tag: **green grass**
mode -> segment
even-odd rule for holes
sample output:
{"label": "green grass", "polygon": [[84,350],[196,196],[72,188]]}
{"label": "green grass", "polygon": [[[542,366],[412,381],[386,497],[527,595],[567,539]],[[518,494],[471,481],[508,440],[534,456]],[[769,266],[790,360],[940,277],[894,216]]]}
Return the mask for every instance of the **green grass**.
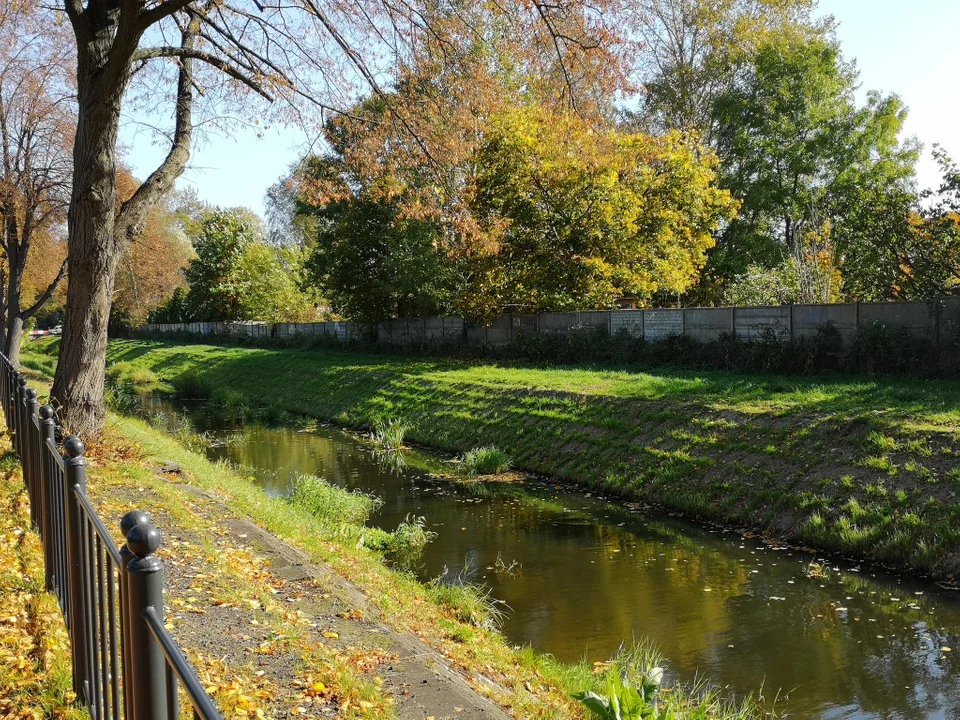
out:
{"label": "green grass", "polygon": [[458,463],[460,470],[469,476],[501,474],[507,471],[511,465],[510,457],[503,451],[491,446],[486,446],[473,449],[464,454]]}
{"label": "green grass", "polygon": [[372,513],[376,511],[382,504],[381,500],[370,495],[337,487],[316,476],[300,474],[294,481],[293,490],[288,499],[291,505],[295,506],[322,520],[333,523],[363,525]]}
{"label": "green grass", "polygon": [[[960,572],[960,507],[956,501],[956,456],[960,449],[960,382],[847,378],[760,376],[673,370],[639,372],[629,368],[535,367],[325,351],[180,345],[151,341],[111,341],[109,362],[128,362],[150,369],[169,384],[186,375],[210,387],[241,393],[251,407],[278,406],[287,412],[356,427],[371,427],[378,418],[401,417],[411,424],[407,439],[458,454],[489,445],[506,452],[515,469],[541,473],[713,521],[742,524],[815,543],[824,549],[856,552],[865,558],[943,576]],[[851,498],[877,508],[857,529],[876,539],[875,543],[852,542],[843,509]],[[915,513],[920,523],[903,521],[906,513]]]}

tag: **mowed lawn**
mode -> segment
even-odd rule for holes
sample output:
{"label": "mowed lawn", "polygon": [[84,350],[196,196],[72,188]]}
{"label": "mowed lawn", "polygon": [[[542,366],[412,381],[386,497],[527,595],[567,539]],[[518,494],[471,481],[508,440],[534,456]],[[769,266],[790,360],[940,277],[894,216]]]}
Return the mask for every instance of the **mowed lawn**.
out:
{"label": "mowed lawn", "polygon": [[960,464],[960,382],[769,376],[665,370],[524,367],[324,350],[271,349],[172,344],[152,341],[116,340],[110,343],[109,362],[127,361],[156,372],[163,381],[192,384],[209,393],[262,408],[287,411],[350,426],[364,426],[377,419],[401,419],[411,425],[407,438],[457,454],[481,445],[494,445],[508,453],[515,467],[614,492],[696,517],[767,530],[790,539],[949,577],[960,568]]}

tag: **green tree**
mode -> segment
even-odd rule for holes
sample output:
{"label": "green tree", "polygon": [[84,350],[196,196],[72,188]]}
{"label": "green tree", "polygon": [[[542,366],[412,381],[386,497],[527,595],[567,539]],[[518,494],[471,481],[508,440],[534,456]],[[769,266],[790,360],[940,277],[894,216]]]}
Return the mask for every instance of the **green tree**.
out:
{"label": "green tree", "polygon": [[739,217],[723,229],[710,262],[710,273],[721,278],[733,278],[753,263],[772,268],[790,258],[802,258],[804,237],[821,231],[825,221],[831,226],[836,248],[832,256],[838,264],[848,257],[852,236],[866,228],[880,232],[884,217],[869,214],[910,191],[919,147],[914,140],[902,142],[899,137],[907,111],[898,97],[870,93],[865,106],[857,107],[854,97],[857,77],[855,65],[844,60],[835,39],[786,38],[760,46],[742,80],[716,101],[718,151],[722,159],[722,185],[743,202]]}
{"label": "green tree", "polygon": [[708,145],[713,143],[715,124],[714,108],[717,98],[731,89],[759,46],[774,37],[821,35],[833,25],[830,17],[816,21],[811,17],[817,3],[813,0],[638,0],[640,36],[644,44],[639,54],[639,65],[644,89],[643,102],[631,119],[654,132],[665,132],[674,129],[698,131]]}
{"label": "green tree", "polygon": [[191,321],[260,320],[273,322],[303,319],[311,315],[313,306],[310,293],[301,292],[299,285],[302,257],[297,251],[267,245],[262,238],[262,228],[256,216],[244,209],[210,211],[190,225],[193,229],[192,239],[196,255],[185,273],[190,289],[185,301]]}
{"label": "green tree", "polygon": [[438,228],[433,222],[400,217],[396,206],[386,201],[352,197],[325,206],[317,212],[319,231],[308,264],[310,276],[330,302],[333,311],[371,327],[387,318],[443,314],[449,311],[456,276],[452,265],[445,254],[438,249]]}
{"label": "green tree", "polygon": [[917,194],[903,190],[896,192],[871,192],[869,188],[859,196],[863,204],[855,208],[857,223],[851,223],[846,242],[846,259],[843,266],[844,282],[850,297],[863,300],[887,300],[894,299],[923,300],[957,292],[960,287],[960,170],[941,148],[935,147],[934,157],[940,166],[943,180],[938,188]]}

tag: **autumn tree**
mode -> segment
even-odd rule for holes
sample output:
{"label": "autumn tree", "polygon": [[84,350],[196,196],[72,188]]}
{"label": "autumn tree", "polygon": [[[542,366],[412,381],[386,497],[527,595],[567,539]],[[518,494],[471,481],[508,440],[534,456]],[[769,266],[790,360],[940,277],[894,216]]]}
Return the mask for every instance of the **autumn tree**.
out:
{"label": "autumn tree", "polygon": [[[289,3],[255,0],[64,0],[63,7],[76,38],[78,123],[74,148],[73,186],[68,218],[70,261],[67,318],[52,395],[61,406],[65,426],[87,437],[97,437],[103,427],[103,382],[107,326],[117,267],[124,246],[139,232],[148,209],[169,191],[190,157],[194,126],[202,112],[209,118],[224,118],[232,108],[263,121],[309,121],[309,116],[350,108],[358,82],[380,93],[382,78],[392,75],[414,39],[427,34],[450,35],[453,27],[466,34],[470,28],[451,12],[442,22],[434,21],[433,3],[368,0],[361,2],[298,0]],[[502,5],[502,15],[526,48],[554,50],[556,72],[571,79],[588,56],[616,68],[620,63],[608,48],[616,49],[626,27],[616,0],[583,5],[574,0],[546,3],[539,0],[518,0]],[[167,157],[116,214],[116,143],[122,103],[141,78],[154,98],[158,88],[170,89],[174,120]],[[412,118],[394,113],[390,119],[407,130],[412,142],[418,142]],[[257,97],[273,106],[250,104]]]}
{"label": "autumn tree", "polygon": [[527,111],[509,113],[497,121],[478,156],[478,175],[474,206],[480,222],[489,228],[492,242],[489,252],[476,258],[477,270],[471,277],[472,290],[464,301],[472,315],[491,316],[510,303],[539,311],[610,307],[617,298],[625,295],[647,303],[659,293],[681,294],[696,281],[720,222],[734,216],[737,203],[715,185],[716,157],[693,139],[675,131],[659,137],[593,126],[575,115]]}
{"label": "autumn tree", "polygon": [[[184,272],[193,254],[189,241],[173,208],[167,199],[150,208],[145,216],[142,231],[135,236],[124,250],[118,266],[112,310],[115,325],[138,325],[144,323],[150,314],[170,297],[175,289],[186,284]],[[121,167],[117,183],[119,202],[125,202],[136,191],[139,183],[126,168]]]}
{"label": "autumn tree", "polygon": [[[24,323],[38,312],[54,293],[67,270],[62,254],[53,247],[61,240],[67,208],[71,173],[70,146],[75,125],[66,62],[72,50],[60,32],[43,27],[37,11],[22,3],[15,3],[0,10],[0,217],[3,227],[0,244],[4,254],[4,266],[0,273],[0,284],[3,288],[0,312],[3,316],[0,341],[4,353],[15,363],[18,359]],[[54,251],[41,253],[45,260],[55,263],[51,274],[37,270],[37,247]]]}

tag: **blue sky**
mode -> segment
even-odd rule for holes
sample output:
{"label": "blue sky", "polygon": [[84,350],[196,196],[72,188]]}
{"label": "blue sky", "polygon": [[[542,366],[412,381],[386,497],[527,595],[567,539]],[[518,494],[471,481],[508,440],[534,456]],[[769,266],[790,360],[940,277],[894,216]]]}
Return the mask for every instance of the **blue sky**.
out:
{"label": "blue sky", "polygon": [[[924,154],[917,170],[920,187],[935,186],[938,177],[935,164],[930,160],[931,145],[938,142],[956,157],[960,157],[960,96],[956,80],[960,67],[960,44],[956,39],[956,30],[960,25],[960,2],[952,0],[820,0],[820,12],[834,15],[840,24],[838,32],[846,57],[857,59],[861,82],[861,95],[870,89],[899,93],[910,109],[905,134],[916,136],[924,145]],[[308,138],[297,131],[275,128],[258,137],[251,131],[240,131],[229,137],[210,137],[195,151],[188,169],[178,186],[194,186],[201,198],[221,206],[245,206],[262,215],[264,191],[295,161]],[[164,148],[151,143],[150,138],[127,125],[121,132],[121,141],[127,148],[126,159],[138,177],[144,178],[159,162]]]}

